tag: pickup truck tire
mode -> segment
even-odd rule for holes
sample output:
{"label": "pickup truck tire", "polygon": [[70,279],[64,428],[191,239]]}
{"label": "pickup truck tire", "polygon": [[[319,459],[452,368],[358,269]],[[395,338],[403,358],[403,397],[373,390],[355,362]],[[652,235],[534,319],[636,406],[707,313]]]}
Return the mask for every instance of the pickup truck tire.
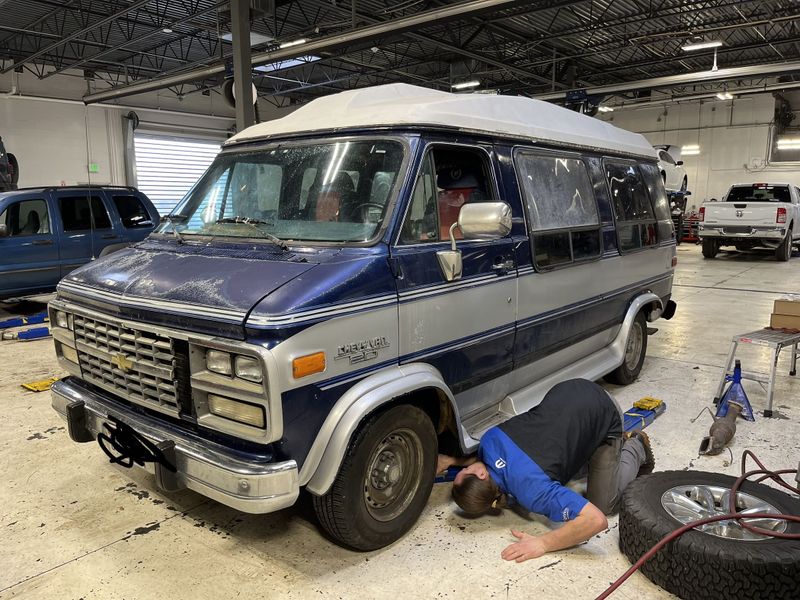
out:
{"label": "pickup truck tire", "polygon": [[611,383],[622,385],[627,385],[634,382],[640,373],[646,355],[647,345],[647,323],[643,312],[639,312],[636,317],[629,332],[624,359],[622,364],[616,369],[605,376],[605,380]]}
{"label": "pickup truck tire", "polygon": [[711,259],[715,258],[718,252],[719,247],[716,240],[707,238],[702,240],[702,253],[704,258]]}
{"label": "pickup truck tire", "polygon": [[385,547],[402,537],[416,522],[429,497],[433,485],[438,447],[437,438],[432,422],[425,412],[415,406],[399,405],[369,417],[354,435],[333,485],[325,495],[313,497],[314,509],[321,526],[337,543],[355,550],[368,551]]}
{"label": "pickup truck tire", "polygon": [[17,185],[19,181],[20,172],[19,171],[19,164],[18,160],[14,154],[8,153],[7,156],[11,181],[12,184]]}
{"label": "pickup truck tire", "polygon": [[790,227],[785,238],[775,251],[776,259],[781,262],[786,262],[791,258],[793,241],[793,232],[791,227]]}
{"label": "pickup truck tire", "polygon": [[[744,540],[733,537],[742,529],[734,526],[729,534],[722,525],[714,534],[704,531],[689,531],[665,546],[641,567],[641,572],[654,583],[683,599],[729,600],[734,598],[744,600],[766,599],[777,600],[797,598],[800,573],[800,541],[769,538]],[[694,487],[714,492],[715,507],[710,513],[721,514],[728,511],[716,503],[716,494],[731,488],[736,478],[724,474],[696,471],[665,471],[637,478],[626,487],[622,498],[619,521],[619,548],[631,562],[635,562],[657,542],[686,522],[695,519],[694,511],[670,502],[674,495],[686,495],[688,507],[697,502],[690,499]],[[761,484],[745,482],[740,491],[749,496],[748,502],[771,505],[779,513],[800,515],[800,501],[785,493]],[[786,532],[800,532],[800,524],[786,521]],[[670,514],[670,510],[685,513],[680,522]]]}

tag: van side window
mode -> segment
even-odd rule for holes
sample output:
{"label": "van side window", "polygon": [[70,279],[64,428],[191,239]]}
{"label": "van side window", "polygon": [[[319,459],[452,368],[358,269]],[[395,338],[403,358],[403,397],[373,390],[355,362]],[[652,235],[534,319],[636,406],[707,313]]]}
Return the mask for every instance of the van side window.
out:
{"label": "van side window", "polygon": [[122,221],[123,226],[127,229],[133,229],[153,226],[153,222],[144,205],[140,199],[133,195],[113,195],[113,201]]}
{"label": "van side window", "polygon": [[[402,229],[400,241],[404,243],[423,243],[449,240],[450,226],[457,221],[461,207],[466,203],[488,202],[494,200],[493,184],[490,175],[490,168],[487,155],[482,151],[442,145],[434,147],[421,166],[410,207]],[[457,228],[454,232],[456,239],[461,239],[461,233]]]}
{"label": "van side window", "polygon": [[50,222],[46,202],[39,199],[18,202],[10,205],[0,216],[0,223],[5,224],[10,237],[50,234]]}
{"label": "van side window", "polygon": [[59,201],[59,207],[65,231],[81,231],[93,229],[111,229],[111,224],[107,210],[101,198],[95,195],[77,195],[73,196],[60,196]]}
{"label": "van side window", "polygon": [[622,252],[635,250],[657,244],[656,219],[647,190],[639,170],[635,165],[626,163],[606,161],[605,166],[608,185],[617,220],[617,229],[620,251]]}
{"label": "van side window", "polygon": [[537,154],[521,150],[515,154],[516,169],[523,189],[534,246],[534,261],[537,267],[549,268],[582,260],[599,257],[601,250],[600,217],[586,165],[581,159]]}
{"label": "van side window", "polygon": [[639,167],[643,175],[652,202],[656,217],[660,221],[671,221],[671,216],[669,203],[660,173],[658,167],[654,164],[640,164]]}

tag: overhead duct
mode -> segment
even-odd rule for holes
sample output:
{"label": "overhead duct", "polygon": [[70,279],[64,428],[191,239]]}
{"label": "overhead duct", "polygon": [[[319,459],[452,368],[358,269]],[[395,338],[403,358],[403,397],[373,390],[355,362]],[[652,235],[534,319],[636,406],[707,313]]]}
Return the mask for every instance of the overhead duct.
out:
{"label": "overhead duct", "polygon": [[532,97],[542,100],[561,100],[566,98],[568,94],[584,92],[589,96],[602,96],[638,90],[660,88],[697,83],[728,80],[751,77],[759,77],[800,71],[800,61],[730,68],[646,79],[611,85],[590,87],[576,90],[568,90],[536,95]]}
{"label": "overhead duct", "polygon": [[[251,65],[256,66],[288,59],[340,49],[353,44],[371,41],[390,35],[398,35],[434,23],[441,25],[446,22],[484,13],[510,9],[519,6],[530,4],[529,0],[473,0],[424,12],[387,22],[383,22],[342,33],[324,37],[299,45],[282,49],[252,54]],[[140,83],[117,87],[84,96],[83,101],[88,104],[120,98],[170,87],[216,76],[225,72],[225,62],[217,62],[212,65]]]}

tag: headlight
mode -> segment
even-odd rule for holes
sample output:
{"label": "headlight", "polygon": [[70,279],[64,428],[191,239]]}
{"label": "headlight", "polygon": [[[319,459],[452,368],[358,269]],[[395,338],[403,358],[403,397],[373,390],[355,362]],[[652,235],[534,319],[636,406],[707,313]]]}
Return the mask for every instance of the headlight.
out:
{"label": "headlight", "polygon": [[230,376],[232,373],[231,356],[229,353],[215,350],[208,349],[206,353],[206,366],[208,370],[216,373]]}
{"label": "headlight", "polygon": [[207,398],[208,402],[209,412],[215,415],[241,423],[264,429],[266,426],[266,421],[264,407],[235,400],[212,394],[208,394]]}
{"label": "headlight", "polygon": [[237,356],[235,359],[235,376],[253,382],[258,383],[262,382],[263,377],[260,362],[256,359],[251,357]]}
{"label": "headlight", "polygon": [[69,346],[63,344],[59,344],[60,348],[61,354],[65,359],[77,365],[79,362],[77,351],[73,348]]}
{"label": "headlight", "polygon": [[55,311],[56,321],[56,325],[61,328],[66,329],[70,329],[69,319],[67,313],[60,311]]}

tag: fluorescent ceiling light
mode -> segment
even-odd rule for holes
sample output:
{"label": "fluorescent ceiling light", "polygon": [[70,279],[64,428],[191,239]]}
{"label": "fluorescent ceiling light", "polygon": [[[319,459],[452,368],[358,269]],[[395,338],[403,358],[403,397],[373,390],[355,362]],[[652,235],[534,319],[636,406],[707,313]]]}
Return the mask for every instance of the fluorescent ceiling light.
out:
{"label": "fluorescent ceiling light", "polygon": [[782,138],[777,140],[776,145],[779,150],[793,150],[800,149],[800,138]]}
{"label": "fluorescent ceiling light", "polygon": [[481,82],[478,80],[471,80],[457,83],[451,85],[451,88],[458,90],[471,88],[475,87],[480,86]]}
{"label": "fluorescent ceiling light", "polygon": [[[264,44],[275,40],[272,37],[255,32],[250,31],[250,45],[255,46]],[[227,42],[232,43],[232,34],[230,31],[219,36],[219,39],[223,40]]]}
{"label": "fluorescent ceiling light", "polygon": [[696,144],[686,145],[682,146],[681,151],[681,156],[692,156],[700,154],[700,146]]}
{"label": "fluorescent ceiling light", "polygon": [[733,94],[727,91],[716,93],[716,97],[721,100],[730,100],[734,98]]}
{"label": "fluorescent ceiling light", "polygon": [[167,33],[171,33],[174,31],[171,28],[167,27],[166,27],[162,29],[162,32]]}
{"label": "fluorescent ceiling light", "polygon": [[304,44],[308,41],[307,40],[303,38],[299,39],[293,40],[292,41],[284,42],[279,45],[279,48],[282,49],[299,45]]}
{"label": "fluorescent ceiling light", "polygon": [[722,46],[723,42],[719,40],[715,40],[713,41],[707,41],[703,42],[691,43],[684,45],[680,48],[684,51],[693,51],[705,49],[717,48]]}
{"label": "fluorescent ceiling light", "polygon": [[320,56],[308,55],[292,59],[288,59],[254,67],[254,70],[263,73],[267,73],[278,70],[291,68],[297,66],[314,62],[320,60]]}
{"label": "fluorescent ceiling light", "polygon": [[601,112],[613,112],[614,110],[614,108],[609,106],[599,106],[598,109]]}

